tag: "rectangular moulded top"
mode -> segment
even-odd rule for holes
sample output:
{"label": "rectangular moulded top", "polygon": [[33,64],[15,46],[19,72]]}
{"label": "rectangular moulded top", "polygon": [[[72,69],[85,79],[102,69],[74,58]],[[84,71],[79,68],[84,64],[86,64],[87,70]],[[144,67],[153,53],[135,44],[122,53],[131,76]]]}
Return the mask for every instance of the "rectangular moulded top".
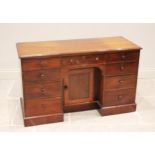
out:
{"label": "rectangular moulded top", "polygon": [[142,48],[141,47],[137,45],[123,37],[106,37],[104,38],[96,38],[82,39],[62,40],[50,41],[30,42],[17,43],[17,49],[19,57],[22,58],[36,57],[45,56],[59,56],[77,54],[82,54],[89,53],[87,54],[96,53],[105,53],[113,51],[117,51],[130,50],[139,50]]}

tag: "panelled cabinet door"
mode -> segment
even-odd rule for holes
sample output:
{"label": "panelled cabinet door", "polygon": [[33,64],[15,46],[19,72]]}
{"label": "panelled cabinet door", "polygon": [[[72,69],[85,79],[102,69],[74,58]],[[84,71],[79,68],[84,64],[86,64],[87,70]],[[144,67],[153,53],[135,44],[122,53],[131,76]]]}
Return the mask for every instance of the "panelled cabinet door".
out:
{"label": "panelled cabinet door", "polygon": [[90,68],[86,69],[76,69],[68,71],[68,72],[65,77],[64,82],[64,104],[67,105],[79,104],[88,102],[92,102],[94,97],[94,70],[93,68]]}

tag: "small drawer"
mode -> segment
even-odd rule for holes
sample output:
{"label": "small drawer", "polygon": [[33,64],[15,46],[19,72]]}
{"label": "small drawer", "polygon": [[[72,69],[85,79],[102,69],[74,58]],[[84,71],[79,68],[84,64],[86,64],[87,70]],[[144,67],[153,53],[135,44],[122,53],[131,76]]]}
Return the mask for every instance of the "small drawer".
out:
{"label": "small drawer", "polygon": [[110,63],[114,62],[127,61],[131,61],[135,62],[139,60],[139,51],[133,52],[132,50],[131,52],[127,52],[115,53],[110,53],[105,55],[106,59],[106,62]]}
{"label": "small drawer", "polygon": [[125,90],[109,91],[105,91],[103,95],[104,96],[103,99],[103,106],[113,106],[120,105],[129,104],[133,104],[135,100],[135,89],[127,89]]}
{"label": "small drawer", "polygon": [[136,62],[131,62],[129,63],[121,63],[111,64],[107,64],[106,67],[105,75],[108,76],[123,75],[133,74],[137,74],[138,70],[138,63]]}
{"label": "small drawer", "polygon": [[77,56],[68,56],[70,57],[66,57],[62,58],[62,63],[64,66],[77,65],[81,63],[82,61],[81,57]]}
{"label": "small drawer", "polygon": [[61,64],[60,58],[39,58],[41,59],[37,58],[36,59],[34,58],[30,59],[22,59],[21,63],[22,65],[22,70],[25,71],[29,71],[43,69],[58,68],[62,65]]}
{"label": "small drawer", "polygon": [[135,88],[136,86],[137,76],[135,75],[130,75],[128,76],[122,76],[110,77],[106,77],[104,81],[104,89],[107,90],[123,89],[131,88]]}
{"label": "small drawer", "polygon": [[89,64],[101,63],[105,63],[104,59],[104,55],[103,54],[101,55],[88,55],[85,60],[85,62],[87,62]]}
{"label": "small drawer", "polygon": [[25,100],[25,106],[24,104],[25,113],[25,117],[27,117],[46,115],[61,113],[63,112],[62,109],[62,104],[60,99],[36,99],[34,100]]}
{"label": "small drawer", "polygon": [[91,64],[100,63],[104,63],[104,56],[103,54],[101,55],[89,55],[77,56],[73,56],[62,58],[62,64],[66,66],[71,65],[79,65],[83,64],[81,65],[86,64]]}
{"label": "small drawer", "polygon": [[25,82],[29,82],[34,83],[32,82],[37,82],[41,81],[39,82],[55,81],[60,81],[60,69],[51,69],[47,70],[43,70],[29,71],[21,73],[23,74],[23,80],[24,84]]}
{"label": "small drawer", "polygon": [[24,98],[27,99],[42,98],[53,98],[60,97],[61,95],[61,83],[59,82],[52,82],[54,83],[38,84],[25,84],[24,87]]}

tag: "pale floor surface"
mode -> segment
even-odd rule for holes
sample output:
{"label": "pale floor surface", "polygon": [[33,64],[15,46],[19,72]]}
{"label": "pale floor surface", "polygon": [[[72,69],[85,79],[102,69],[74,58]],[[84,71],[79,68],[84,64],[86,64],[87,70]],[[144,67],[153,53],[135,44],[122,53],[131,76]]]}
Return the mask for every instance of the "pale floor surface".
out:
{"label": "pale floor surface", "polygon": [[23,122],[20,103],[19,96],[20,98],[20,86],[18,81],[8,80],[0,80],[0,131],[115,131],[155,131],[155,79],[139,79],[138,82],[137,95],[136,99],[137,105],[137,111],[135,112],[123,114],[101,117],[97,111],[93,110],[81,112],[69,113],[65,114],[64,122],[36,126],[30,127],[24,127]]}

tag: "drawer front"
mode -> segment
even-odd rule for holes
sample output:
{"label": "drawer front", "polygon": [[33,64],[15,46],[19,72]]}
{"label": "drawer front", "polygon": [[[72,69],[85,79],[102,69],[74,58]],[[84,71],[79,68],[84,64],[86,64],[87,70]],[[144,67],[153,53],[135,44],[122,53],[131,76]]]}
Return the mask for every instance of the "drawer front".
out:
{"label": "drawer front", "polygon": [[139,59],[139,51],[135,52],[130,51],[132,52],[128,52],[114,53],[107,54],[105,55],[106,61],[106,62],[110,63],[114,62],[125,61],[138,61]]}
{"label": "drawer front", "polygon": [[25,116],[28,117],[36,116],[41,115],[48,115],[53,114],[62,113],[62,104],[60,99],[37,99],[33,100],[26,100],[25,103],[24,107],[25,109]]}
{"label": "drawer front", "polygon": [[40,82],[49,81],[60,81],[60,69],[51,69],[47,70],[43,70],[29,71],[23,72],[23,80],[24,84],[26,82],[33,82],[31,83],[36,82],[42,81]]}
{"label": "drawer front", "polygon": [[127,76],[122,76],[110,77],[106,77],[104,83],[104,89],[107,90],[123,89],[131,88],[135,88],[136,86],[137,76],[135,75],[129,75]]}
{"label": "drawer front", "polygon": [[88,55],[78,56],[74,56],[66,57],[62,58],[62,64],[66,66],[75,65],[91,64],[100,63],[104,63],[104,56],[103,54],[101,55]]}
{"label": "drawer front", "polygon": [[61,64],[60,58],[45,58],[37,59],[33,58],[35,59],[22,59],[21,64],[22,62],[22,70],[25,71],[29,71],[43,69],[54,68],[58,68],[62,65]]}
{"label": "drawer front", "polygon": [[114,106],[119,105],[130,104],[134,103],[135,99],[135,89],[125,89],[127,90],[122,90],[112,91],[104,92],[103,97],[103,106]]}
{"label": "drawer front", "polygon": [[137,74],[138,70],[138,63],[136,62],[137,63],[131,62],[133,63],[123,63],[111,64],[107,64],[106,66],[106,70],[105,75],[108,76],[120,75],[131,74]]}
{"label": "drawer front", "polygon": [[59,82],[53,82],[55,83],[39,84],[28,84],[24,85],[24,98],[27,99],[42,98],[53,98],[60,97],[61,95],[61,83]]}

